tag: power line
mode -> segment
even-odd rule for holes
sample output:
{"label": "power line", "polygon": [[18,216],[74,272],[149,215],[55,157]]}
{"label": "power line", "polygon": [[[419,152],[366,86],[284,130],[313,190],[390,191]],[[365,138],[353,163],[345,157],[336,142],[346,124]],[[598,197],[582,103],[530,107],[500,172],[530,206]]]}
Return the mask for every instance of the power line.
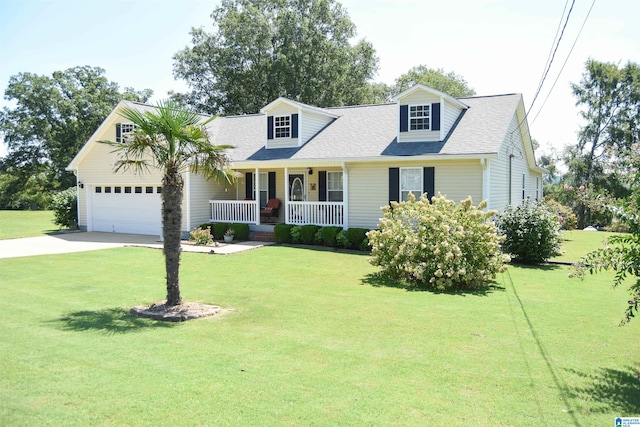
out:
{"label": "power line", "polygon": [[572,0],[572,3],[568,13],[561,33],[558,39],[551,59],[540,83],[537,90],[529,109],[529,112],[532,108],[540,92],[548,74],[550,70],[557,51],[560,43],[562,39],[572,11],[575,4],[575,0]]}
{"label": "power line", "polygon": [[563,70],[567,63],[572,52],[575,47],[583,29],[586,23],[595,4],[595,0],[593,0],[590,8],[586,16],[570,50],[553,84],[535,117],[533,119],[530,124],[533,124],[541,112],[543,108],[550,96],[558,81]]}
{"label": "power line", "polygon": [[[562,39],[572,11],[575,4],[575,0],[572,0],[572,3],[568,13],[561,33],[559,38],[558,38],[551,58],[539,84],[532,102],[528,110],[525,111],[525,115],[523,119],[519,123],[517,127],[510,133],[513,134],[517,129],[518,131],[526,120],[540,92],[548,74],[553,63],[554,58],[560,43]],[[564,16],[564,10],[563,13]]]}

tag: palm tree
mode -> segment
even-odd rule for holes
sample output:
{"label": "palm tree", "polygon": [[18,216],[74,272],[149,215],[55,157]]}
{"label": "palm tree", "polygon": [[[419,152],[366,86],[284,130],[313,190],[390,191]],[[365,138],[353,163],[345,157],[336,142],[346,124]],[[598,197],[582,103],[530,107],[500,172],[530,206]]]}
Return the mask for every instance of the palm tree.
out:
{"label": "palm tree", "polygon": [[114,152],[120,157],[115,166],[115,171],[126,170],[141,173],[153,166],[163,170],[162,216],[167,295],[165,306],[172,307],[182,303],[179,280],[179,273],[181,246],[182,205],[184,181],[183,174],[188,170],[199,173],[208,178],[214,178],[231,184],[237,175],[229,169],[229,159],[224,151],[234,147],[226,145],[213,145],[209,140],[205,127],[215,116],[206,120],[200,115],[190,111],[172,101],[160,101],[153,111],[141,111],[134,108],[124,107],[119,110],[119,114],[135,125],[135,130],[127,135],[124,143],[109,141],[101,141],[115,148]]}

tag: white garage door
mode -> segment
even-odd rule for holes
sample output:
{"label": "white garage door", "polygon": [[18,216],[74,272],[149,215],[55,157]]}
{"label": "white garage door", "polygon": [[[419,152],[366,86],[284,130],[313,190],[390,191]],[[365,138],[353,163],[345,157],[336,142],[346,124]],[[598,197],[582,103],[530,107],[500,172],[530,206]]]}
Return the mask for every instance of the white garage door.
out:
{"label": "white garage door", "polygon": [[161,185],[96,185],[91,188],[91,203],[92,231],[153,235],[161,236],[162,232],[161,219]]}

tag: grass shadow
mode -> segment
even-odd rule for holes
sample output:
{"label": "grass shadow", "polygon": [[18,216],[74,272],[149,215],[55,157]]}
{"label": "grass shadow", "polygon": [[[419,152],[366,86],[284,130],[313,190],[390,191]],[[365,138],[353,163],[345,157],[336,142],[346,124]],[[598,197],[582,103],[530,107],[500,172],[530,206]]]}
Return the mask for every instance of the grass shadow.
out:
{"label": "grass shadow", "polygon": [[524,269],[532,270],[551,271],[559,269],[567,263],[559,262],[555,262],[551,260],[547,263],[543,264],[531,264],[519,262],[516,260],[512,260],[508,265]]}
{"label": "grass shadow", "polygon": [[622,369],[601,368],[591,373],[578,371],[571,368],[565,370],[584,379],[588,384],[581,387],[575,387],[568,390],[572,397],[579,399],[588,403],[588,412],[603,413],[614,413],[623,416],[632,416],[640,413],[640,371],[632,366],[628,366]]}
{"label": "grass shadow", "polygon": [[464,296],[468,295],[481,296],[487,296],[492,293],[498,291],[504,291],[505,288],[494,283],[490,283],[485,287],[478,289],[454,289],[446,291],[426,288],[417,286],[407,282],[390,279],[380,272],[377,272],[366,275],[360,282],[364,285],[368,285],[374,287],[384,287],[404,289],[408,292],[430,292],[436,294],[440,294]]}
{"label": "grass shadow", "polygon": [[120,334],[140,331],[149,328],[169,328],[175,325],[170,322],[159,322],[139,317],[131,314],[127,311],[121,308],[112,308],[108,309],[91,311],[76,311],[63,316],[56,320],[57,323],[61,323],[64,330],[75,331],[101,331],[107,334]]}

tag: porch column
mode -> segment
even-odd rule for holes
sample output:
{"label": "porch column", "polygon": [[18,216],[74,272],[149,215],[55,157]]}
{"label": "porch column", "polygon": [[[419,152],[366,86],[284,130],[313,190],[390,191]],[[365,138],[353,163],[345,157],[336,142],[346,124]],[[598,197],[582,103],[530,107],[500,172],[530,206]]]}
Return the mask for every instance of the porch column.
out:
{"label": "porch column", "polygon": [[254,174],[255,180],[254,178],[255,187],[253,188],[253,192],[254,206],[256,218],[256,224],[260,224],[261,220],[260,215],[260,197],[259,193],[260,189],[260,178],[259,168],[255,168]]}
{"label": "porch column", "polygon": [[490,193],[491,188],[490,177],[491,173],[490,166],[490,160],[485,158],[481,159],[482,173],[482,199],[487,201],[487,210],[491,208],[491,191]]}
{"label": "porch column", "polygon": [[348,170],[344,161],[342,164],[343,178],[342,182],[343,188],[343,229],[349,229],[349,223],[348,219],[349,215],[349,202],[348,204],[349,197],[348,174]]}
{"label": "porch column", "polygon": [[285,187],[284,185],[285,191],[284,203],[285,211],[285,224],[289,224],[290,219],[289,216],[289,209],[288,205],[289,199],[289,178],[288,167],[284,167],[284,173]]}

